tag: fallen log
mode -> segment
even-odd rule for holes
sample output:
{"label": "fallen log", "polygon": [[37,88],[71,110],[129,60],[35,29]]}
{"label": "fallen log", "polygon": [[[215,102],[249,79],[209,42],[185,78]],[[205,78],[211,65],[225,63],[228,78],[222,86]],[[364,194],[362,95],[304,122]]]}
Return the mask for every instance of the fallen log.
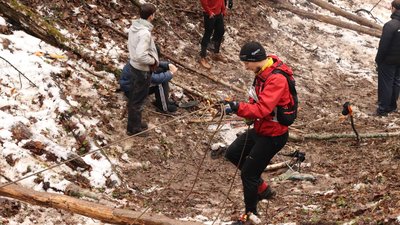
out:
{"label": "fallen log", "polygon": [[176,81],[172,80],[170,82],[175,85],[183,89],[187,92],[191,94],[195,95],[209,101],[214,102],[214,99],[213,99],[209,96],[194,89],[191,89],[193,88],[187,86],[182,83],[174,82]]}
{"label": "fallen log", "polygon": [[22,4],[15,0],[0,0],[0,12],[6,17],[15,23],[21,25],[27,33],[33,34],[40,39],[48,43],[57,47],[66,47],[61,43],[67,40],[65,37],[48,22],[44,20],[36,13],[28,7]]}
{"label": "fallen log", "polygon": [[362,17],[359,16],[341,9],[342,8],[337,7],[333,5],[328,2],[320,0],[309,0],[309,1],[322,8],[330,11],[338,15],[342,16],[359,24],[362,25],[372,28],[379,29],[377,30],[382,30],[382,26]]}
{"label": "fallen log", "polygon": [[139,8],[142,4],[140,1],[141,0],[130,0],[132,4]]}
{"label": "fallen log", "polygon": [[176,64],[184,68],[193,73],[198,74],[211,80],[217,83],[221,84],[234,90],[243,93],[247,93],[245,90],[238,87],[232,85],[225,81],[221,79],[218,79],[207,74],[190,67],[183,63],[179,60],[167,54],[163,53],[162,54],[163,56]]}
{"label": "fallen log", "polygon": [[377,37],[379,38],[381,35],[381,31],[377,29],[373,28],[369,28],[358,25],[357,25],[342,21],[333,17],[317,14],[309,12],[308,11],[296,8],[291,5],[287,3],[279,3],[275,4],[269,4],[273,7],[279,9],[287,10],[300,16],[326,23],[347,29],[353,30],[354,31],[372,36]]}
{"label": "fallen log", "polygon": [[95,64],[100,66],[102,70],[113,73],[116,73],[117,68],[114,67],[108,64],[110,63],[100,61],[94,57],[92,57],[80,50],[81,46],[78,45],[74,42],[64,37],[57,29],[54,25],[44,20],[42,16],[37,13],[32,9],[16,0],[0,0],[0,12],[7,18],[22,27],[24,31],[40,39],[49,44],[74,54],[86,62],[91,65]]}
{"label": "fallen log", "polygon": [[287,165],[291,162],[289,161],[285,161],[283,162],[277,163],[269,165],[268,165],[264,171],[272,171],[283,168],[288,167]]}
{"label": "fallen log", "polygon": [[[308,139],[321,140],[326,140],[341,139],[352,138],[356,139],[358,137],[353,133],[341,133],[343,134],[337,133],[330,134],[328,133],[318,134],[314,133],[310,134],[300,135],[293,134],[291,133],[288,138],[292,141],[303,141]],[[390,133],[371,133],[361,134],[358,136],[362,139],[363,138],[380,138],[395,137],[400,136],[400,132],[394,132]]]}
{"label": "fallen log", "polygon": [[149,225],[202,225],[198,222],[190,222],[171,219],[165,216],[156,214],[140,216],[142,213],[124,209],[118,209],[114,207],[86,201],[63,195],[36,191],[13,184],[0,188],[0,196],[8,197],[32,204],[47,207],[58,209],[62,209],[70,212],[75,213],[95,219],[105,222],[114,224]]}

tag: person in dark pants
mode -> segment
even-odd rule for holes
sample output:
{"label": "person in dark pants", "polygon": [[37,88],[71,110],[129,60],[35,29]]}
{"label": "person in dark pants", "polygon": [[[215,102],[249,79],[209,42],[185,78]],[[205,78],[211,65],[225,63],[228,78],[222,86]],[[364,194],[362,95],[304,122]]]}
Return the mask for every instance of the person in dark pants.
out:
{"label": "person in dark pants", "polygon": [[[173,77],[173,76],[179,69],[173,64],[166,61],[160,61],[159,66],[156,71],[154,71],[151,77],[151,84],[149,90],[149,95],[154,93],[156,98],[155,105],[159,112],[168,113],[172,113],[177,111],[177,107],[176,104],[169,100],[169,82]],[[130,93],[131,83],[131,77],[133,73],[129,61],[123,68],[119,82],[120,86],[120,90],[124,92],[125,96],[129,97]]]}
{"label": "person in dark pants", "polygon": [[399,96],[400,88],[400,0],[394,0],[391,4],[392,19],[384,25],[375,61],[377,65],[378,77],[378,107],[376,113],[379,116],[387,116],[388,114],[397,110],[397,100]]}
{"label": "person in dark pants", "polygon": [[227,148],[225,156],[227,159],[240,169],[244,195],[245,209],[245,214],[231,225],[240,225],[247,224],[245,221],[258,219],[257,206],[259,200],[272,198],[275,193],[267,183],[261,178],[261,174],[270,162],[273,157],[284,147],[288,139],[288,127],[282,124],[277,120],[276,109],[278,106],[287,107],[294,104],[294,100],[290,92],[288,82],[285,76],[273,71],[280,71],[288,74],[293,80],[293,73],[290,67],[286,66],[276,55],[266,55],[265,50],[261,44],[257,42],[247,42],[241,49],[240,54],[240,58],[246,69],[254,72],[255,76],[251,93],[248,102],[225,101],[227,114],[234,112],[239,116],[245,118],[248,124],[254,123],[254,127],[242,134]]}
{"label": "person in dark pants", "polygon": [[[207,48],[209,44],[212,36],[212,44],[211,48],[214,52],[213,58],[216,60],[225,62],[225,60],[220,53],[220,48],[224,33],[225,33],[224,22],[224,17],[226,14],[225,0],[201,0],[201,4],[203,8],[204,24],[204,32],[203,37],[201,41],[200,62],[201,65],[206,68],[210,70],[211,66],[206,59],[207,53]],[[233,4],[233,0],[229,0],[229,7],[232,8]]]}
{"label": "person in dark pants", "polygon": [[127,135],[131,136],[140,132],[142,137],[147,135],[147,133],[141,133],[148,128],[147,123],[142,122],[142,113],[144,102],[148,95],[152,71],[154,71],[158,66],[159,61],[156,47],[153,39],[151,33],[153,26],[151,23],[153,20],[155,15],[156,9],[154,5],[146,3],[141,5],[139,12],[140,18],[133,21],[128,34],[128,47],[130,60],[129,65],[132,72],[128,103],[128,112]]}

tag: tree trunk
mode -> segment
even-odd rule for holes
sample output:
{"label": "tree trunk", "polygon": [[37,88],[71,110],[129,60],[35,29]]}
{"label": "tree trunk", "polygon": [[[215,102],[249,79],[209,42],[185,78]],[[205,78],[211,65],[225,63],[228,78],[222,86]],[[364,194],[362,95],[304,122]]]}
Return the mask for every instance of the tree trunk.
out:
{"label": "tree trunk", "polygon": [[132,4],[138,7],[142,6],[141,5],[140,0],[130,0]]}
{"label": "tree trunk", "polygon": [[280,3],[276,4],[271,4],[271,6],[276,8],[278,9],[282,9],[290,11],[300,16],[326,23],[330,24],[347,29],[348,29],[365,34],[376,37],[380,37],[381,35],[381,31],[377,29],[372,28],[368,28],[361,26],[341,21],[341,20],[328,16],[312,13],[309,12],[301,9],[295,8],[291,5],[286,3]]}
{"label": "tree trunk", "polygon": [[104,62],[99,61],[93,57],[91,57],[79,50],[80,46],[78,46],[64,37],[57,29],[56,27],[46,21],[39,15],[34,11],[27,6],[23,5],[17,0],[0,0],[0,12],[6,17],[23,28],[23,30],[32,35],[44,41],[49,44],[60,48],[66,51],[71,52],[90,64],[96,61],[96,65],[100,65],[103,70],[110,72],[115,73],[116,69]]}
{"label": "tree trunk", "polygon": [[[350,133],[350,134],[346,133],[340,134],[341,133],[327,134],[319,134],[313,133],[311,134],[302,135],[290,134],[290,137],[289,135],[290,140],[295,141],[303,141],[307,139],[322,140],[343,139],[348,138],[352,138],[356,139],[357,138],[355,134],[354,133]],[[358,136],[362,139],[363,138],[383,138],[400,136],[400,132],[394,132],[392,133],[371,133],[361,134]]]}
{"label": "tree trunk", "polygon": [[320,0],[308,0],[311,2],[320,7],[328,10],[336,14],[344,17],[357,23],[361,25],[368,26],[368,27],[380,30],[382,30],[382,26],[379,25],[362,17],[359,16],[352,13],[350,13],[339,8],[333,5],[328,2]]}
{"label": "tree trunk", "polygon": [[119,209],[109,206],[102,205],[97,203],[90,202],[63,195],[36,191],[22,187],[17,185],[11,184],[0,189],[0,196],[8,197],[32,204],[58,209],[62,209],[70,212],[75,213],[109,223],[118,224],[147,225],[202,225],[198,222],[189,222],[176,220],[157,214],[149,215],[145,214],[140,217],[141,213],[129,210]]}
{"label": "tree trunk", "polygon": [[31,34],[48,43],[54,46],[62,48],[67,47],[61,43],[66,40],[65,39],[62,34],[57,31],[52,25],[45,21],[28,7],[20,3],[16,0],[0,0],[0,12],[14,23],[20,25],[26,32]]}

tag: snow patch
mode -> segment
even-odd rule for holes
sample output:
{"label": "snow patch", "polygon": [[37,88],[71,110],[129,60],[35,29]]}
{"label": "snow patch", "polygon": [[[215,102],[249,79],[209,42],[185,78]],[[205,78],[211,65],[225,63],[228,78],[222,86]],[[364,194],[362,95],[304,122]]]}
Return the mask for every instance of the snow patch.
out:
{"label": "snow patch", "polygon": [[0,25],[2,26],[6,26],[7,24],[4,18],[0,16]]}

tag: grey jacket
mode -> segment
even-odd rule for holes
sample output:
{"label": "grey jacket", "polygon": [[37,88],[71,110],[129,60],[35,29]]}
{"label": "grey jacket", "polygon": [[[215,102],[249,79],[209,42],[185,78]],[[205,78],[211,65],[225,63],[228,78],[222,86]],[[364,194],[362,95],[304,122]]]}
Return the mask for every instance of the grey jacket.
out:
{"label": "grey jacket", "polygon": [[153,26],[149,21],[142,19],[137,19],[133,21],[131,26],[129,30],[128,41],[128,47],[130,60],[130,64],[135,68],[142,71],[150,71],[150,66],[155,64],[159,62],[158,56],[155,44],[153,39],[151,33]]}

